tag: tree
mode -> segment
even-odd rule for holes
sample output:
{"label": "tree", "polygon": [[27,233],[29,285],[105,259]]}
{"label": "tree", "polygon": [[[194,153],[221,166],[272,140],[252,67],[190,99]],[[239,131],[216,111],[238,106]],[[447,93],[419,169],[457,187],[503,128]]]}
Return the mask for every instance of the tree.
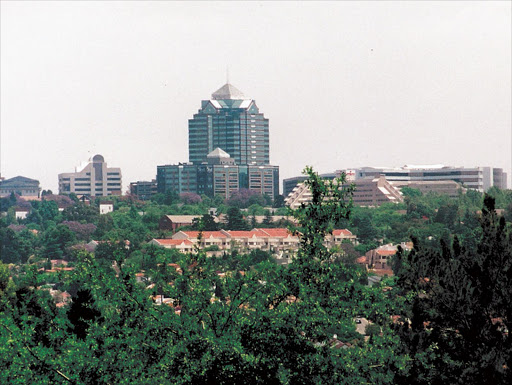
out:
{"label": "tree", "polygon": [[196,204],[201,202],[202,200],[200,195],[190,192],[185,192],[178,195],[182,203],[187,204]]}
{"label": "tree", "polygon": [[75,221],[65,221],[61,223],[75,233],[77,240],[81,241],[90,242],[92,234],[96,231],[97,227],[91,223],[87,223],[83,224],[79,222]]}
{"label": "tree", "polygon": [[[48,291],[28,289],[32,283],[26,285],[28,292],[20,292],[20,306],[10,302],[5,311],[0,310],[0,383],[11,383],[13,378],[20,383],[141,384],[333,384],[394,384],[394,375],[402,370],[404,361],[397,351],[396,339],[385,324],[396,310],[382,287],[368,287],[360,282],[367,276],[362,269],[334,261],[332,252],[323,245],[325,237],[342,218],[347,218],[351,210],[350,198],[351,188],[342,188],[343,180],[325,181],[308,168],[313,201],[296,211],[301,237],[301,249],[289,266],[278,266],[271,261],[268,253],[255,251],[246,256],[234,254],[225,258],[207,258],[202,249],[187,255],[147,246],[136,257],[153,260],[144,267],[151,284],[136,282],[132,255],[119,243],[103,250],[105,260],[116,260],[115,268],[86,253],[78,253],[75,268],[66,279],[65,285],[73,296],[73,305],[67,309],[57,309],[48,302]],[[355,315],[366,316],[383,330],[367,342],[355,332]],[[132,226],[128,209],[113,216],[117,231]],[[36,306],[22,305],[34,301],[41,315],[35,313]],[[219,275],[219,266],[224,262],[228,265]],[[238,210],[231,215],[240,219]],[[342,342],[348,349],[338,348]]]}
{"label": "tree", "polygon": [[265,211],[265,216],[263,220],[263,225],[266,227],[273,227],[273,218],[271,212],[268,210]]}
{"label": "tree", "polygon": [[422,196],[422,192],[418,189],[409,187],[410,186],[405,186],[401,188],[401,191],[404,196],[411,197],[417,197]]}
{"label": "tree", "polygon": [[275,197],[273,204],[273,208],[281,208],[285,206],[285,198],[283,195],[279,195]]}
{"label": "tree", "polygon": [[257,192],[246,188],[243,188],[231,194],[230,198],[225,202],[230,206],[241,208],[246,208],[252,205],[257,204],[261,206],[264,206],[266,202],[264,197]]}
{"label": "tree", "polygon": [[494,199],[485,195],[481,223],[481,236],[476,247],[463,245],[455,235],[452,245],[443,239],[439,248],[426,248],[416,241],[414,249],[409,255],[399,254],[394,266],[404,296],[409,299],[409,310],[404,313],[399,329],[405,352],[412,358],[409,372],[400,380],[410,384],[503,384],[512,382],[512,338],[509,332],[512,328],[512,237],[506,227],[504,218],[498,217],[494,209]]}
{"label": "tree", "polygon": [[72,326],[71,330],[79,339],[84,340],[86,338],[89,326],[91,322],[99,318],[101,314],[96,307],[90,290],[79,289],[76,294],[72,298],[72,304],[67,312],[67,316]]}
{"label": "tree", "polygon": [[458,220],[458,205],[452,202],[448,204],[440,206],[434,219],[434,222],[441,223],[445,225],[448,228],[453,230],[455,225]]}
{"label": "tree", "polygon": [[43,237],[41,254],[44,258],[53,259],[57,259],[68,258],[70,255],[70,248],[76,241],[76,236],[66,225],[60,224],[46,231]]}
{"label": "tree", "polygon": [[194,219],[192,225],[193,230],[211,231],[215,231],[219,230],[219,228],[218,224],[213,216],[208,214],[204,214],[202,217]]}
{"label": "tree", "polygon": [[75,205],[65,208],[62,213],[65,220],[70,221],[79,221],[79,222],[83,221],[89,223],[97,223],[99,216],[100,218],[99,211],[96,207],[82,203],[76,203]]}
{"label": "tree", "polygon": [[236,207],[230,207],[227,212],[227,220],[226,225],[227,229],[232,230],[249,230],[249,227],[242,214],[240,210]]}

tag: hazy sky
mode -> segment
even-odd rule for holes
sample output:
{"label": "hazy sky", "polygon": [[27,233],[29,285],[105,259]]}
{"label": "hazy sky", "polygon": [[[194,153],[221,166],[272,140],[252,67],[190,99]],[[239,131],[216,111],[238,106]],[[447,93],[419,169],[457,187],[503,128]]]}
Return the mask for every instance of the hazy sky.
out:
{"label": "hazy sky", "polygon": [[357,166],[401,166],[407,164],[435,164],[503,167],[510,173],[512,144],[511,69],[511,1],[488,2],[308,2],[83,2],[1,1],[1,175],[7,178],[21,175],[40,180],[42,188],[57,191],[58,173],[70,171],[96,153],[102,154],[110,167],[121,167],[125,187],[130,181],[155,179],[157,165],[188,161],[188,121],[200,107],[200,102],[225,83],[228,65],[231,83],[253,99],[270,122],[270,162],[281,166],[281,179],[298,175],[306,164],[322,172]]}

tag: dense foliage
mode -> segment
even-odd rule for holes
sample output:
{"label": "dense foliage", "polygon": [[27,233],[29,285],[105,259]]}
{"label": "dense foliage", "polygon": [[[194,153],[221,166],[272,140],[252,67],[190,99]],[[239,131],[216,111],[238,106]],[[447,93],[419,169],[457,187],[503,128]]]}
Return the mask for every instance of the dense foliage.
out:
{"label": "dense foliage", "polygon": [[[492,189],[480,214],[484,196],[471,191],[455,200],[436,195],[424,196],[415,189],[405,190],[405,204],[371,208],[351,207],[351,188],[340,188],[345,180],[324,181],[307,168],[313,202],[293,212],[301,238],[300,249],[290,265],[277,265],[269,252],[255,250],[246,254],[234,252],[208,259],[205,249],[186,255],[146,243],[152,238],[165,235],[158,228],[158,220],[165,214],[191,214],[202,215],[192,226],[203,231],[219,228],[207,211],[211,206],[227,216],[222,228],[252,229],[251,216],[266,215],[264,227],[275,225],[257,199],[243,191],[234,206],[220,199],[172,194],[162,195],[147,203],[125,198],[114,199],[115,212],[99,216],[96,201],[90,205],[49,195],[50,199],[29,203],[31,212],[25,221],[14,219],[13,208],[28,203],[13,195],[0,201],[7,214],[0,222],[0,384],[199,384],[501,384],[510,383],[512,310],[511,303],[512,244],[510,225],[512,194]],[[359,254],[383,242],[403,242],[413,238],[414,251],[400,254],[393,263],[395,274],[369,287],[367,270],[354,262]],[[351,229],[362,240],[359,246],[345,245],[334,251],[323,246],[324,235],[341,226]],[[50,269],[49,259],[64,260],[75,270]],[[503,217],[496,214],[495,206],[505,209]],[[91,240],[98,241],[93,253],[89,248]],[[69,299],[55,297],[69,292]]]}

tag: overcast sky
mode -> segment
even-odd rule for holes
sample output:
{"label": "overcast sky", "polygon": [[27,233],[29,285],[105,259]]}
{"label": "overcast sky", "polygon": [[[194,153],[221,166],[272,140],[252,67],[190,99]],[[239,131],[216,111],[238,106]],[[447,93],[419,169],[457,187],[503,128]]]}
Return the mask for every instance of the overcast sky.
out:
{"label": "overcast sky", "polygon": [[230,82],[254,100],[270,122],[270,163],[281,166],[281,179],[300,174],[305,165],[312,165],[319,173],[360,166],[401,166],[407,164],[434,164],[501,167],[510,172],[512,143],[511,108],[511,1],[486,2],[300,2],[83,2],[1,1],[1,176],[8,178],[20,175],[40,180],[42,188],[57,191],[59,173],[70,171],[96,153],[102,154],[110,167],[121,167],[125,187],[132,181],[155,179],[157,165],[188,161],[188,121],[210,95],[226,82],[226,69],[229,65]]}

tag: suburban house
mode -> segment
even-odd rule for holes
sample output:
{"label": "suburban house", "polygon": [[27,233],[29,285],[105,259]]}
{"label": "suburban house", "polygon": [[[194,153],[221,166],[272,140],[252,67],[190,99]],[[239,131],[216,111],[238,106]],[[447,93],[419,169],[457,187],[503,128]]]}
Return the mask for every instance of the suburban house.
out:
{"label": "suburban house", "polygon": [[391,257],[397,253],[399,246],[405,251],[410,251],[413,246],[412,242],[403,242],[399,245],[390,244],[383,245],[375,249],[369,251],[365,254],[366,260],[366,264],[370,269],[374,269],[376,272],[381,271],[388,271],[392,274],[391,270],[390,261]]}
{"label": "suburban house", "polygon": [[187,239],[154,239],[148,243],[167,248],[176,249],[183,253],[190,253],[194,251],[194,243]]}

